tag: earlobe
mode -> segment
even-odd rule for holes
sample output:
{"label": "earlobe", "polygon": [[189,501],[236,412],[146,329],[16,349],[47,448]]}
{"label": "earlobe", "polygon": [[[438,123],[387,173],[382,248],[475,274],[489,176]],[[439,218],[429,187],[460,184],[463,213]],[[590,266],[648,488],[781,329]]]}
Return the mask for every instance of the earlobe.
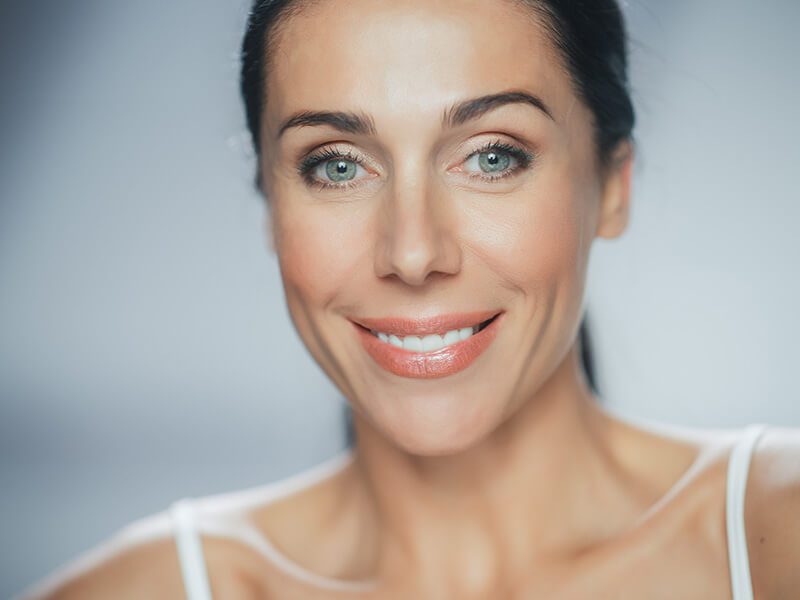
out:
{"label": "earlobe", "polygon": [[627,140],[620,143],[614,153],[606,178],[599,212],[596,236],[608,239],[616,238],[623,234],[627,227],[630,213],[630,201],[634,155],[632,142]]}

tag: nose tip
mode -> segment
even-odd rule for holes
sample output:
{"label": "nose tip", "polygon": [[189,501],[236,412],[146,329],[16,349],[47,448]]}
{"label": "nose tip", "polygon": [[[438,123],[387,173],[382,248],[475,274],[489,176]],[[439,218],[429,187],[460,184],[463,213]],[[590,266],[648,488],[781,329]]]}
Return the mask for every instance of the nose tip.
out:
{"label": "nose tip", "polygon": [[436,199],[420,198],[410,202],[407,197],[405,202],[395,201],[391,209],[387,211],[379,250],[376,257],[375,272],[380,277],[394,276],[409,285],[418,286],[422,285],[436,274],[445,275],[458,273],[461,266],[461,254],[454,220],[440,203],[436,205]]}
{"label": "nose tip", "polygon": [[401,248],[396,247],[391,253],[389,272],[408,284],[415,286],[423,285],[436,271],[444,272],[443,267],[437,266],[434,252],[429,251],[428,244],[419,244],[411,246],[407,245]]}

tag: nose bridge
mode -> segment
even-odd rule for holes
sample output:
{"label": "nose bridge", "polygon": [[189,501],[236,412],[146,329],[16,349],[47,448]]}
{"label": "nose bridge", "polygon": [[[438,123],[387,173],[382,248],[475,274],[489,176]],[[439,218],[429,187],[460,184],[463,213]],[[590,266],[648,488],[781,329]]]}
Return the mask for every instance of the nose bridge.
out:
{"label": "nose bridge", "polygon": [[461,255],[458,245],[456,226],[435,179],[428,170],[407,162],[396,170],[385,200],[384,220],[382,231],[381,247],[376,258],[376,273],[380,276],[395,275],[410,285],[419,285],[425,282],[431,273],[436,272],[453,274],[460,269]]}

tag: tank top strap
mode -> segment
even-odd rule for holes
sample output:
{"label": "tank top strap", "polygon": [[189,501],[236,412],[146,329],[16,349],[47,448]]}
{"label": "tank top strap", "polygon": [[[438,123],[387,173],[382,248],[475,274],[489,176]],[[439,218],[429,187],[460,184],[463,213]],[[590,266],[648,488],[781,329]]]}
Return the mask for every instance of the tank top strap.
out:
{"label": "tank top strap", "polygon": [[212,600],[209,582],[202,547],[202,543],[196,527],[193,504],[191,498],[184,498],[174,502],[169,510],[173,525],[179,559],[187,600]]}
{"label": "tank top strap", "polygon": [[745,496],[750,463],[754,449],[759,439],[766,429],[766,424],[751,424],[745,428],[740,438],[736,443],[730,455],[727,471],[726,510],[726,520],[729,566],[733,600],[753,600],[753,594],[745,526]]}

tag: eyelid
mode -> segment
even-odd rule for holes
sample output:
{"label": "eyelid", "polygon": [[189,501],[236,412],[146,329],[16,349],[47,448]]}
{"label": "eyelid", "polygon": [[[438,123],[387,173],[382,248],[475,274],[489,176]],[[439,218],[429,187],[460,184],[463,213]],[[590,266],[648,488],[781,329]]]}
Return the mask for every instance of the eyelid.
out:
{"label": "eyelid", "polygon": [[342,149],[335,145],[325,145],[309,153],[306,157],[301,159],[297,169],[302,173],[306,169],[315,167],[321,163],[336,158],[344,158],[365,167],[369,167],[378,170],[372,161],[368,160],[360,153],[354,152],[350,149]]}
{"label": "eyelid", "polygon": [[526,146],[518,143],[510,143],[499,138],[495,138],[479,144],[456,165],[460,166],[477,154],[491,151],[493,149],[498,149],[511,155],[522,165],[515,170],[526,168],[536,159],[536,153],[526,148]]}
{"label": "eyelid", "polygon": [[[460,177],[464,178],[472,185],[489,185],[483,189],[487,191],[502,191],[499,187],[491,187],[500,184],[502,180],[514,181],[530,172],[538,158],[538,152],[530,149],[527,144],[516,142],[510,143],[500,138],[496,137],[479,145],[467,155],[465,159],[458,163],[459,168],[455,171]],[[477,155],[491,151],[494,149],[498,149],[510,156],[516,164],[503,171],[498,171],[493,174],[486,173],[482,174],[465,170],[464,166]]]}
{"label": "eyelid", "polygon": [[531,144],[515,136],[500,132],[488,132],[472,138],[460,146],[459,155],[463,157],[459,159],[459,164],[479,152],[486,151],[486,147],[493,146],[507,147],[510,150],[520,153],[528,159],[533,159],[538,154]]}
{"label": "eyelid", "polygon": [[358,187],[361,179],[371,179],[375,177],[362,177],[358,179],[336,182],[321,180],[314,176],[314,172],[320,165],[337,158],[346,160],[354,163],[365,169],[377,170],[370,161],[366,159],[359,153],[355,153],[351,149],[341,150],[334,142],[327,145],[321,146],[302,159],[297,167],[297,171],[300,176],[309,187],[314,187],[321,191],[326,189],[342,191]]}

